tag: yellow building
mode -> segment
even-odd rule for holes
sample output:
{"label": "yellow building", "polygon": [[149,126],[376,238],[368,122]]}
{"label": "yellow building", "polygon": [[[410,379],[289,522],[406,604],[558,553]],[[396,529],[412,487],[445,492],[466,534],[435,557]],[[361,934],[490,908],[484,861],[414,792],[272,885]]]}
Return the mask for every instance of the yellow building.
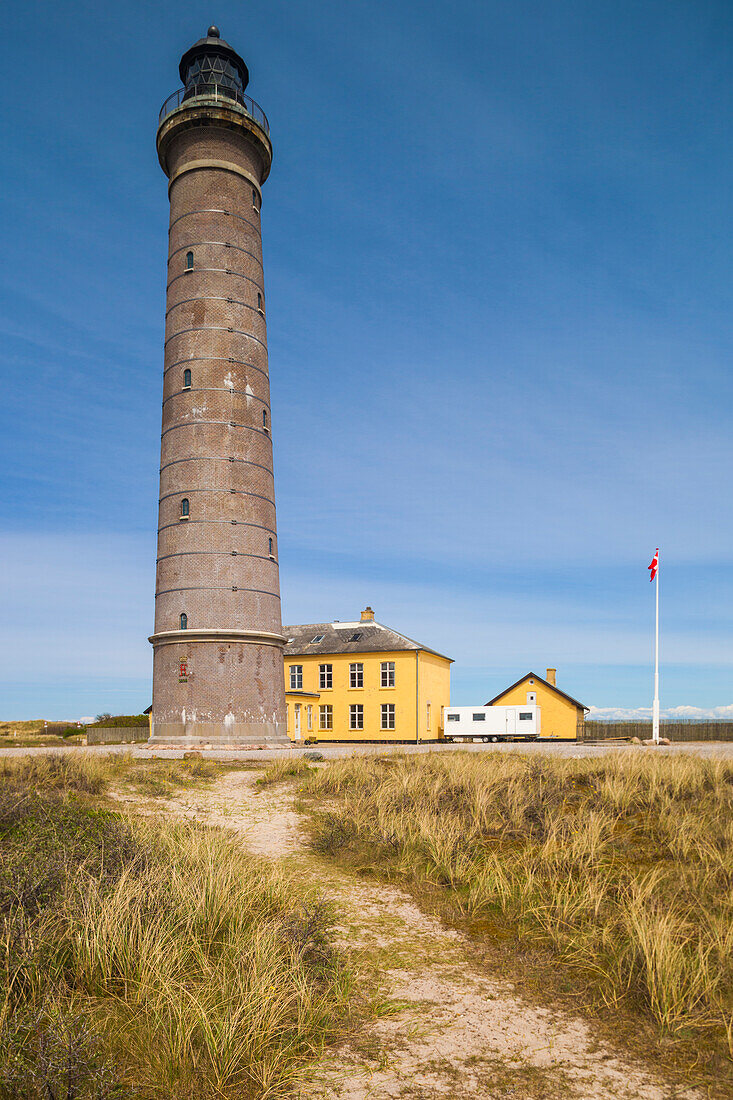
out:
{"label": "yellow building", "polygon": [[289,639],[284,651],[288,735],[292,741],[352,741],[411,742],[437,740],[442,737],[442,709],[450,704],[450,659],[375,621],[373,609],[366,607],[359,621],[283,626],[283,632]]}
{"label": "yellow building", "polygon": [[581,736],[588,708],[556,686],[556,669],[548,667],[545,679],[531,671],[484,705],[488,706],[498,705],[511,706],[536,703],[541,709],[540,740],[550,739],[575,740]]}

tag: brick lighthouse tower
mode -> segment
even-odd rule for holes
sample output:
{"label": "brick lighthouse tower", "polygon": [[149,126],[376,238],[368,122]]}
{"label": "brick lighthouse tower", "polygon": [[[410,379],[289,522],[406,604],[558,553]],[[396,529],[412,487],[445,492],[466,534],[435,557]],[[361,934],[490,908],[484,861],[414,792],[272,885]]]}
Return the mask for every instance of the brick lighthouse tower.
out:
{"label": "brick lighthouse tower", "polygon": [[170,208],[155,625],[151,740],[155,742],[286,743],[281,621],[263,273],[260,225],[261,189],[271,167],[272,151],[267,120],[261,108],[244,93],[250,76],[244,62],[214,26],[182,56],[179,69],[183,87],[164,103],[156,136],[159,161],[168,179]]}

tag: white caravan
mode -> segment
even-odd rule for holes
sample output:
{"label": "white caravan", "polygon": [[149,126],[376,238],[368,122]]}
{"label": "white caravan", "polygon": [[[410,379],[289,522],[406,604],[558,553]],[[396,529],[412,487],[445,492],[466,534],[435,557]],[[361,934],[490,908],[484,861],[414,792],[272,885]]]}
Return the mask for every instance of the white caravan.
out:
{"label": "white caravan", "polygon": [[515,706],[445,707],[443,714],[444,737],[446,741],[464,740],[469,741],[495,742],[512,740],[533,741],[539,739],[541,724],[541,708],[536,704],[528,704]]}

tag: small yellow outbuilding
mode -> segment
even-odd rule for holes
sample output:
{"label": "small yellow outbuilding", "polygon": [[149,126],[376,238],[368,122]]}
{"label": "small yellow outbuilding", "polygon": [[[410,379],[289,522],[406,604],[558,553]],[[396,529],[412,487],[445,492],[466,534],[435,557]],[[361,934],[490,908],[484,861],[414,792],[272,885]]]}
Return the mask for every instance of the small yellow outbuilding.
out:
{"label": "small yellow outbuilding", "polygon": [[556,684],[556,669],[548,667],[545,679],[533,672],[528,673],[485,704],[487,706],[499,705],[510,706],[537,704],[541,709],[540,739],[575,740],[581,738],[588,709],[580,702],[558,688]]}
{"label": "small yellow outbuilding", "polygon": [[284,652],[285,687],[288,735],[294,741],[405,742],[430,741],[442,738],[442,709],[450,704],[450,659],[437,652],[375,621],[373,609],[366,607],[358,621],[322,623],[282,627],[288,639]]}

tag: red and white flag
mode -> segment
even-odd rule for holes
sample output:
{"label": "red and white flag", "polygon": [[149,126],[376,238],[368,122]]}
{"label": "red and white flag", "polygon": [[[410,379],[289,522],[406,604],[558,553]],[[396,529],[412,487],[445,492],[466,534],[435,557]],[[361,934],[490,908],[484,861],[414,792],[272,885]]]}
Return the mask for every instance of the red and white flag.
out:
{"label": "red and white flag", "polygon": [[648,567],[650,571],[650,582],[654,580],[657,574],[659,565],[659,548],[657,548],[654,556],[651,563]]}

